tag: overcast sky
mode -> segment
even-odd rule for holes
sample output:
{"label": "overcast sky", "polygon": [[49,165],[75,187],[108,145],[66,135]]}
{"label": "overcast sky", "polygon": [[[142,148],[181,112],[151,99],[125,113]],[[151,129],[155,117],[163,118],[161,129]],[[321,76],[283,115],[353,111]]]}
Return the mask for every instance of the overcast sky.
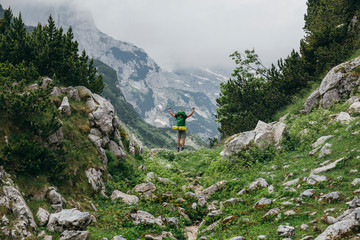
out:
{"label": "overcast sky", "polygon": [[[293,49],[298,50],[300,40],[303,36],[304,16],[306,9],[306,0],[100,0],[73,0],[72,2],[84,9],[91,12],[98,28],[103,32],[119,40],[130,42],[143,49],[162,67],[169,70],[180,67],[220,67],[231,68],[235,65],[228,56],[236,50],[241,51],[254,48],[265,64],[275,63],[278,59],[286,57]],[[19,5],[29,2],[39,4],[53,2],[66,2],[70,0],[0,0],[4,7],[12,5],[19,9]]]}

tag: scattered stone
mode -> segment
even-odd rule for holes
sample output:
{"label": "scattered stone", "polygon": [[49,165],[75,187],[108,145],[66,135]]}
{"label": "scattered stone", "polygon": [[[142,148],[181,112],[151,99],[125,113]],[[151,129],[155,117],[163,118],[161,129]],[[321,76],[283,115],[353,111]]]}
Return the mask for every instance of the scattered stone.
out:
{"label": "scattered stone", "polygon": [[309,240],[313,239],[313,236],[306,236],[300,239],[301,240]]}
{"label": "scattered stone", "polygon": [[165,218],[166,224],[171,226],[172,225],[178,227],[179,227],[179,220],[175,217],[167,217],[169,218]]}
{"label": "scattered stone", "polygon": [[265,198],[261,198],[259,201],[254,204],[255,209],[256,208],[260,208],[264,207],[268,205],[271,205],[272,204],[272,200]]}
{"label": "scattered stone", "polygon": [[87,240],[89,238],[90,234],[88,231],[78,231],[72,230],[70,231],[66,230],[63,232],[62,233],[60,237],[60,240]]}
{"label": "scattered stone", "polygon": [[233,206],[239,203],[243,203],[244,201],[243,199],[237,198],[233,198],[226,200],[227,201],[221,203],[221,206],[229,206],[229,205]]}
{"label": "scattered stone", "polygon": [[356,195],[353,200],[351,202],[347,203],[350,209],[351,209],[355,208],[360,207],[360,201]]}
{"label": "scattered stone", "polygon": [[227,182],[223,180],[221,181],[220,181],[201,191],[199,195],[199,197],[203,197],[206,200],[214,193],[220,190],[226,183]]}
{"label": "scattered stone", "polygon": [[313,175],[320,173],[328,171],[335,168],[338,163],[344,160],[344,158],[341,158],[327,165],[317,168],[313,170],[312,170],[310,174],[315,174]]}
{"label": "scattered stone", "polygon": [[290,186],[294,185],[298,183],[300,179],[298,178],[284,183],[281,185],[286,186]]}
{"label": "scattered stone", "polygon": [[337,221],[336,220],[334,217],[330,216],[325,216],[320,219],[325,223],[329,225],[333,224]]}
{"label": "scattered stone", "polygon": [[349,171],[350,174],[357,173],[359,171],[357,169],[353,169]]}
{"label": "scattered stone", "polygon": [[275,192],[274,191],[274,186],[272,185],[271,184],[268,188],[268,192],[271,193]]}
{"label": "scattered stone", "polygon": [[[118,236],[114,236],[111,240],[127,240],[125,238],[120,235],[116,235]],[[107,240],[107,239],[106,238],[106,240]]]}
{"label": "scattered stone", "polygon": [[170,239],[168,238],[173,239],[175,239],[171,232],[167,232],[163,231],[161,234],[161,235],[146,234],[144,238],[146,239],[144,240],[162,240],[163,238]]}
{"label": "scattered stone", "polygon": [[131,218],[135,221],[133,221],[137,226],[139,223],[150,224],[156,224],[160,226],[164,226],[164,224],[162,220],[161,221],[161,216],[157,217],[159,218],[156,218],[151,214],[147,212],[139,210],[138,209],[137,213],[133,214],[131,214]]}
{"label": "scattered stone", "polygon": [[223,223],[227,223],[231,221],[232,221],[238,217],[236,215],[232,215],[230,216],[229,216],[223,219],[222,222]]}
{"label": "scattered stone", "polygon": [[344,112],[340,112],[340,113],[328,116],[334,120],[334,121],[339,122],[343,124],[349,124],[353,119],[348,113]]}
{"label": "scattered stone", "polygon": [[272,208],[274,209],[270,209],[264,216],[263,214],[263,218],[265,218],[277,215],[280,213],[281,209],[279,208]]}
{"label": "scattered stone", "polygon": [[332,153],[331,149],[332,145],[333,144],[326,143],[321,149],[320,151],[319,158],[323,158],[323,157]]}
{"label": "scattered stone", "polygon": [[346,110],[352,115],[355,113],[360,113],[360,102],[355,102],[351,104],[351,106]]}
{"label": "scattered stone", "polygon": [[315,175],[310,175],[307,179],[306,177],[306,182],[311,185],[313,185],[319,182],[326,181],[327,181],[327,178],[325,176]]}
{"label": "scattered stone", "polygon": [[350,104],[350,105],[356,102],[359,102],[360,100],[360,98],[358,96],[354,96],[350,98],[349,98],[346,102]]}
{"label": "scattered stone", "polygon": [[280,225],[278,228],[277,232],[280,238],[281,237],[292,237],[294,234],[294,229],[295,231],[294,227],[284,225]]}
{"label": "scattered stone", "polygon": [[304,231],[308,228],[310,227],[306,224],[301,224],[300,228],[303,232]]}
{"label": "scattered stone", "polygon": [[325,200],[329,202],[334,201],[332,200],[336,200],[340,198],[340,193],[338,192],[333,192],[329,193],[320,197],[320,200]]}
{"label": "scattered stone", "polygon": [[296,215],[296,212],[293,210],[287,210],[289,211],[285,211],[284,214],[286,216],[291,216]]}
{"label": "scattered stone", "polygon": [[320,151],[321,147],[321,146],[318,147],[309,152],[309,156],[312,157],[313,156]]}
{"label": "scattered stone", "polygon": [[266,235],[260,235],[259,234],[258,239],[267,239]]}
{"label": "scattered stone", "polygon": [[116,157],[121,160],[124,160],[126,156],[126,154],[123,149],[124,148],[122,148],[115,142],[111,140],[110,141],[108,147],[109,147],[109,151],[113,153],[115,156]]}
{"label": "scattered stone", "polygon": [[154,192],[156,189],[155,185],[151,182],[147,183],[144,183],[137,185],[134,187],[134,191],[139,192],[141,194],[143,194],[147,196],[151,196],[152,192]]}
{"label": "scattered stone", "polygon": [[245,240],[245,238],[241,236],[236,236],[238,237],[234,237],[228,240]]}
{"label": "scattered stone", "polygon": [[240,190],[237,194],[238,195],[242,195],[246,193],[246,189],[244,189]]}
{"label": "scattered stone", "polygon": [[252,191],[260,189],[267,188],[269,185],[266,180],[262,178],[258,178],[249,185],[249,191]]}
{"label": "scattered stone", "polygon": [[360,184],[360,178],[355,178],[352,182],[351,184],[354,186],[356,186],[356,185]]}
{"label": "scattered stone", "polygon": [[115,190],[112,194],[110,198],[113,200],[120,198],[122,199],[122,201],[130,205],[138,203],[139,199],[137,196],[133,195],[129,195],[117,190]]}
{"label": "scattered stone", "polygon": [[323,136],[317,139],[312,145],[313,148],[317,148],[319,146],[323,144],[329,139],[335,136],[331,135],[327,135],[329,136]]}

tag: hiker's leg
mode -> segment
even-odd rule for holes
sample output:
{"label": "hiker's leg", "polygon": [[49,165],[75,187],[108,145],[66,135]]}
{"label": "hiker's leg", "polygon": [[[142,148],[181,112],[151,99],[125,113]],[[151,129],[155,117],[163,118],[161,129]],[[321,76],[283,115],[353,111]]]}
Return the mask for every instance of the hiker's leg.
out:
{"label": "hiker's leg", "polygon": [[178,137],[177,142],[177,148],[179,148],[180,144],[180,137]]}
{"label": "hiker's leg", "polygon": [[185,142],[185,138],[183,136],[182,141],[182,148],[184,148]]}

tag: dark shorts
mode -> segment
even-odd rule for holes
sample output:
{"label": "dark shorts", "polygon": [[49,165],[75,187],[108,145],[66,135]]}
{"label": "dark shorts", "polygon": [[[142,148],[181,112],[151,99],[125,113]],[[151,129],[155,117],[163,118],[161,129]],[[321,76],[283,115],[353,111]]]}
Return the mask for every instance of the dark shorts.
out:
{"label": "dark shorts", "polygon": [[178,130],[177,132],[177,136],[178,138],[182,138],[185,139],[186,137],[186,130]]}

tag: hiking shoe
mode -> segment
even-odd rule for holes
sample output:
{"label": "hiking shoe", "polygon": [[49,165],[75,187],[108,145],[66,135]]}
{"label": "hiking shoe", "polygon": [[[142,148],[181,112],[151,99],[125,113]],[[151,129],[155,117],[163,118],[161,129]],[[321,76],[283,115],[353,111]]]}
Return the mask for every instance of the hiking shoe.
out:
{"label": "hiking shoe", "polygon": [[177,148],[177,152],[179,152],[179,148]]}
{"label": "hiking shoe", "polygon": [[181,151],[185,150],[183,149],[185,148],[181,148]]}

